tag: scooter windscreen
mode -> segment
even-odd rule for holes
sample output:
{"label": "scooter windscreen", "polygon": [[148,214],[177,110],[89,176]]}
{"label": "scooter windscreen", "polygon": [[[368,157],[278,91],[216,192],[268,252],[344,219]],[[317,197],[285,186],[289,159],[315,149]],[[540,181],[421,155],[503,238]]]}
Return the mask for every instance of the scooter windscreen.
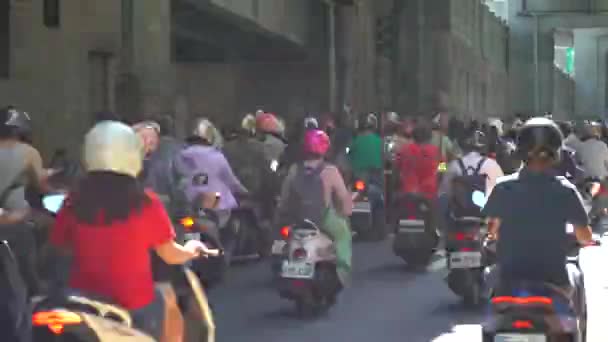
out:
{"label": "scooter windscreen", "polygon": [[52,194],[54,195],[50,195],[44,196],[43,201],[43,205],[45,209],[52,213],[56,214],[61,208],[65,199],[66,195],[64,194]]}

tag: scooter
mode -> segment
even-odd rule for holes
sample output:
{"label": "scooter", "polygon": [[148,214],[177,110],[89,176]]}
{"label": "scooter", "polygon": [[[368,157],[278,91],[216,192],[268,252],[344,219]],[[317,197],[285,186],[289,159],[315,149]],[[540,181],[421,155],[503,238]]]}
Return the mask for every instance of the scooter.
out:
{"label": "scooter", "polygon": [[484,254],[485,246],[483,236],[485,235],[482,229],[484,222],[481,218],[469,217],[471,218],[464,218],[454,219],[447,236],[446,243],[446,259],[449,272],[446,281],[449,287],[454,293],[463,298],[466,305],[474,306],[479,305],[482,299],[482,290],[484,286],[484,267],[485,269]]}
{"label": "scooter", "polygon": [[192,271],[198,276],[206,289],[210,289],[222,281],[227,270],[228,266],[224,252],[224,247],[220,238],[218,219],[213,210],[219,202],[220,198],[220,193],[202,193],[194,200],[191,209],[178,214],[178,224],[175,225],[177,231],[182,229],[184,238],[182,242],[190,240],[197,240],[205,243],[210,248],[218,250],[218,255],[209,257],[204,260],[196,260],[192,262],[191,267]]}
{"label": "scooter", "polygon": [[306,220],[297,224],[283,227],[281,232],[286,242],[281,267],[277,281],[278,291],[281,297],[295,301],[297,311],[299,315],[304,316],[321,312],[335,304],[336,297],[341,289],[341,284],[336,271],[336,251],[331,239],[326,235],[311,221]]}
{"label": "scooter", "polygon": [[[372,202],[373,198],[370,198],[370,185],[380,186],[384,177],[384,170],[376,170],[368,174],[367,180],[361,179],[357,179],[353,184],[352,194],[354,199],[353,203],[354,205],[351,217],[351,224],[353,231],[365,240],[383,240],[386,236],[386,218],[384,204],[378,207],[373,207]],[[384,196],[384,188],[381,195],[379,196]],[[383,197],[381,202],[384,203]]]}
{"label": "scooter", "polygon": [[395,227],[395,237],[393,243],[393,250],[395,254],[403,259],[412,267],[422,267],[427,265],[434,254],[439,242],[439,237],[436,229],[433,225],[431,205],[428,199],[416,194],[401,194],[396,197],[394,201],[394,208],[392,211],[397,215],[394,219]]}
{"label": "scooter", "polygon": [[[33,341],[68,341],[73,342],[104,341],[113,342],[117,341],[154,342],[153,338],[136,329],[132,325],[132,319],[128,311],[102,298],[88,294],[72,292],[38,298],[34,304],[34,311],[31,319]],[[179,305],[184,317],[185,327],[185,341],[200,341],[215,342],[215,327],[204,291],[196,275],[184,266],[180,275],[175,275],[171,281],[178,299]],[[54,213],[60,209],[64,199],[63,195],[58,194],[45,197],[43,201],[47,210]],[[219,250],[211,250],[210,257],[219,255]]]}

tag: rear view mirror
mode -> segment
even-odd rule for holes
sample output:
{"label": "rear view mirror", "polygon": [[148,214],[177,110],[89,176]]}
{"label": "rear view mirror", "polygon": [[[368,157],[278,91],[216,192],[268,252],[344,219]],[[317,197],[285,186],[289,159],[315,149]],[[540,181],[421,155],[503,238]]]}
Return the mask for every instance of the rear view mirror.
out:
{"label": "rear view mirror", "polygon": [[472,195],[472,202],[477,206],[481,208],[483,208],[487,202],[487,201],[486,197],[484,193],[480,191],[474,191]]}
{"label": "rear view mirror", "polygon": [[61,208],[65,199],[65,194],[52,194],[54,195],[50,195],[44,196],[43,200],[43,204],[44,208],[50,212],[54,213],[56,214]]}

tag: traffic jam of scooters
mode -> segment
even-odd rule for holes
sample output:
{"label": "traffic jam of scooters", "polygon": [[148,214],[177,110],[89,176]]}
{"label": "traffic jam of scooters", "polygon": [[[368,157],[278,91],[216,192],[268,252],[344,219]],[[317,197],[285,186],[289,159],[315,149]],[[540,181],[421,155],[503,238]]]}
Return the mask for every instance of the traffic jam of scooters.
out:
{"label": "traffic jam of scooters", "polygon": [[[492,118],[486,123],[456,122],[445,113],[407,117],[394,112],[362,114],[350,122],[331,114],[308,116],[294,125],[294,139],[287,139],[286,124],[278,115],[260,110],[244,117],[238,129],[222,131],[206,118],[198,119],[189,137],[174,144],[170,157],[172,190],[162,191],[157,180],[168,174],[157,146],[162,133],[159,123],[150,120],[130,126],[117,120],[101,120],[85,135],[82,166],[67,159],[58,161],[48,181],[53,190],[41,196],[41,207],[53,227],[46,233],[37,232],[35,244],[41,251],[35,260],[27,259],[14,248],[23,241],[6,239],[0,246],[6,307],[6,341],[309,341],[457,341],[514,342],[608,341],[602,322],[608,302],[603,266],[608,230],[608,184],[577,157],[577,149],[566,146],[566,137],[576,136],[581,150],[590,139],[604,143],[600,122],[555,122],[549,115],[504,121]],[[447,126],[462,127],[454,133]]]}

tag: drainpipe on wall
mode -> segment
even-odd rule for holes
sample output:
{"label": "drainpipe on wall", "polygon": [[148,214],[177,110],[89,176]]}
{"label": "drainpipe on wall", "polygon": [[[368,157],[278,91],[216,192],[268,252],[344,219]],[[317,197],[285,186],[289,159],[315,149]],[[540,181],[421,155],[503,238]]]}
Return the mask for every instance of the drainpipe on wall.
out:
{"label": "drainpipe on wall", "polygon": [[540,20],[538,15],[533,15],[534,19],[534,27],[535,25],[534,34],[534,79],[535,87],[534,91],[535,97],[535,115],[540,115],[540,80],[539,57],[539,44],[540,24]]}
{"label": "drainpipe on wall", "polygon": [[328,51],[329,81],[329,108],[331,112],[337,112],[337,79],[336,56],[336,5],[333,0],[325,0],[328,7],[328,40],[329,44]]}

